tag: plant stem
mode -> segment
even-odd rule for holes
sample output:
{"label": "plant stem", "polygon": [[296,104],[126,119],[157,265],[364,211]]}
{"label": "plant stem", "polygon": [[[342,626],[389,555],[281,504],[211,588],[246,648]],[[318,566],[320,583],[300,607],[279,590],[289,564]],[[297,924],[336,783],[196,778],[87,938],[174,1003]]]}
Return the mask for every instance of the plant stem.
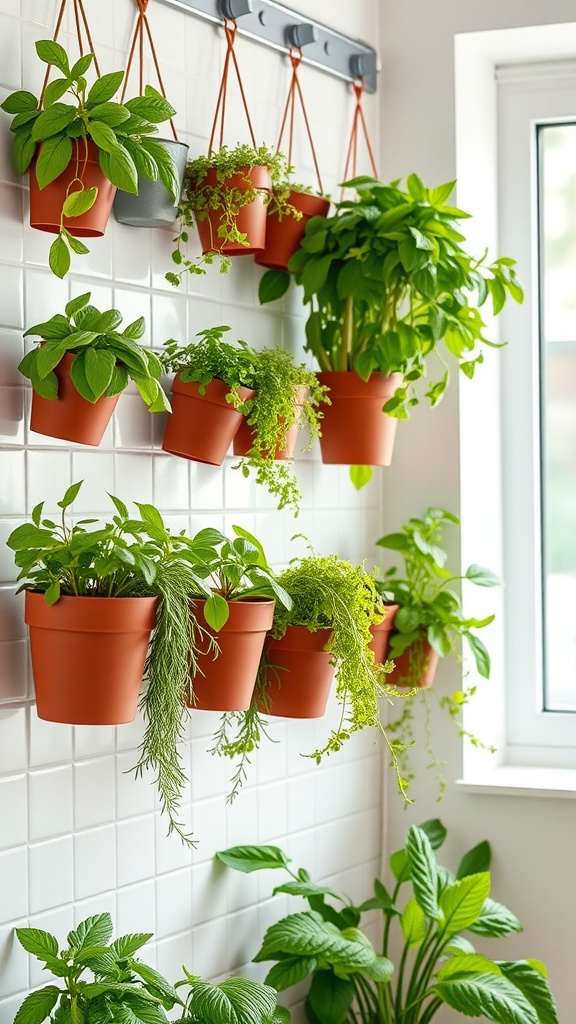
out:
{"label": "plant stem", "polygon": [[352,350],[354,326],[354,297],[349,295],[346,299],[344,315],[342,327],[342,333],[338,371],[345,371],[351,369],[349,360]]}

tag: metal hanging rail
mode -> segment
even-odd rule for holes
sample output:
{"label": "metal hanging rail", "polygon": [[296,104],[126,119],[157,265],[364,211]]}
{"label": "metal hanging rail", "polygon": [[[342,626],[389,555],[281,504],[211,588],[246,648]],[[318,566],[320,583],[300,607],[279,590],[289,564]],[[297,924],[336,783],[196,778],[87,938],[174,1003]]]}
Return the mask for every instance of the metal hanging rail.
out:
{"label": "metal hanging rail", "polygon": [[365,43],[349,38],[334,30],[310,19],[273,0],[160,0],[166,4],[215,23],[222,23],[225,18],[238,20],[238,33],[281,52],[287,52],[291,46],[303,48],[303,61],[344,80],[362,79],[367,92],[375,92],[377,87],[378,57],[376,50]]}

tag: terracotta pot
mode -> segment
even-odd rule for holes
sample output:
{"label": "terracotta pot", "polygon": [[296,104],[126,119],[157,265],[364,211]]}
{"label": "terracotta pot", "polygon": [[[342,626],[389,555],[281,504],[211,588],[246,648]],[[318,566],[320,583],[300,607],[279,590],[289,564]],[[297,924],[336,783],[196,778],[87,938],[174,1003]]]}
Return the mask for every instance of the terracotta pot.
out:
{"label": "terracotta pot", "polygon": [[373,638],[369,645],[375,656],[376,662],[382,665],[387,659],[390,637],[394,624],[394,618],[400,606],[396,604],[391,605],[386,605],[386,614],[382,622],[370,627]]}
{"label": "terracotta pot", "polygon": [[91,209],[81,216],[73,218],[64,218],[64,226],[75,237],[99,237],[104,235],[117,187],[110,183],[101,170],[98,161],[98,151],[94,143],[88,141],[87,158],[84,140],[72,140],[72,158],[67,168],[52,182],[40,190],[35,171],[36,158],[32,163],[30,173],[30,223],[33,228],[53,233],[59,233],[62,207],[66,198],[68,186],[76,179],[82,179],[74,183],[73,191],[81,187],[87,189],[94,187],[98,189],[97,198]]}
{"label": "terracotta pot", "polygon": [[84,725],[109,725],[130,723],[135,716],[151,631],[154,625],[157,599],[153,597],[117,598],[63,596],[52,606],[47,605],[43,594],[27,591],[25,595],[25,619],[30,629],[30,647],[38,716],[47,721]]}
{"label": "terracotta pot", "polygon": [[[221,465],[228,449],[243,419],[242,414],[231,404],[225,400],[230,391],[229,387],[219,380],[213,380],[206,386],[204,395],[200,394],[198,383],[183,383],[178,373],[172,385],[171,402],[172,412],[168,417],[162,446],[164,450],[189,459],[213,465]],[[239,393],[243,403],[255,393],[249,388],[240,388]]]}
{"label": "terracotta pot", "polygon": [[154,140],[162,144],[172,158],[178,175],[180,189],[176,203],[161,180],[151,181],[139,176],[137,195],[120,190],[117,191],[114,203],[114,213],[117,221],[130,226],[152,228],[170,225],[176,220],[178,202],[184,178],[188,149],[187,145],[173,139],[164,139],[154,135]]}
{"label": "terracotta pot", "polygon": [[242,245],[237,242],[224,241],[218,234],[223,208],[209,210],[206,219],[200,220],[195,218],[203,254],[212,253],[222,253],[228,256],[248,255],[265,249],[267,214],[266,196],[271,192],[271,178],[267,167],[256,165],[243,168],[240,172],[218,183],[216,170],[210,169],[199,188],[206,186],[219,186],[244,191],[253,187],[259,190],[258,196],[251,202],[242,207],[236,219],[236,225],[239,231],[247,236],[248,245]]}
{"label": "terracotta pot", "polygon": [[435,652],[427,641],[421,640],[414,643],[401,655],[391,657],[395,664],[395,670],[390,674],[386,676],[386,682],[399,687],[408,687],[427,688],[433,683],[440,656]]}
{"label": "terracotta pot", "polygon": [[266,635],[272,625],[275,601],[262,598],[255,598],[230,602],[230,615],[224,627],[217,634],[207,625],[203,611],[206,600],[193,600],[191,604],[201,626],[217,639],[221,653],[215,658],[210,654],[199,655],[199,671],[192,681],[195,700],[188,698],[187,705],[198,710],[223,711],[246,711],[250,705]]}
{"label": "terracotta pot", "polygon": [[[285,448],[275,448],[274,460],[279,461],[289,460],[293,458],[298,436],[299,422],[301,418],[303,406],[308,394],[308,389],[305,385],[297,388],[295,398],[296,422],[287,430]],[[233,446],[234,456],[247,456],[254,444],[254,433],[244,417],[234,437]]]}
{"label": "terracotta pot", "polygon": [[322,629],[312,632],[302,626],[289,626],[281,639],[267,641],[267,654],[272,667],[268,669],[267,678],[266,700],[261,707],[262,712],[273,716],[309,719],[324,716],[335,669],[331,662],[332,655],[324,649],[331,635],[331,629]]}
{"label": "terracotta pot", "polygon": [[387,466],[391,464],[398,420],[382,412],[383,407],[403,381],[399,373],[388,375],[373,372],[366,383],[356,372],[319,372],[317,376],[321,384],[328,386],[331,404],[325,406],[321,429],[320,445],[323,463],[352,465]]}
{"label": "terracotta pot", "polygon": [[33,391],[32,398],[30,428],[34,432],[74,442],[95,446],[99,445],[119,399],[119,394],[112,397],[103,396],[95,403],[91,403],[78,393],[71,379],[71,367],[76,355],[67,352],[54,370],[58,379],[58,399],[46,399]]}
{"label": "terracotta pot", "polygon": [[298,220],[288,214],[283,215],[281,219],[276,212],[269,213],[267,221],[266,236],[266,244],[264,250],[255,257],[255,262],[259,265],[272,269],[283,270],[287,269],[289,259],[299,248],[305,233],[307,222],[314,216],[326,216],[330,206],[329,201],[318,196],[300,192],[291,192],[288,199],[289,203],[302,213],[302,218]]}

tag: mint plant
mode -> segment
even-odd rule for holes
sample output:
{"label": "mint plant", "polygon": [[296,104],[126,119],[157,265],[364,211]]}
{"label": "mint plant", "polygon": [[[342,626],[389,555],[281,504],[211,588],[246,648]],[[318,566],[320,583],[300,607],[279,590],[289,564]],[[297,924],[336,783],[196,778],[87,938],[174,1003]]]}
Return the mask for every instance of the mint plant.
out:
{"label": "mint plant", "polygon": [[217,984],[209,983],[198,976],[190,973],[184,968],[185,978],[175,984],[176,989],[186,986],[188,990],[183,1013],[180,1019],[181,1024],[289,1024],[291,1015],[287,1009],[277,1004],[277,993],[274,988],[248,979],[232,976]]}

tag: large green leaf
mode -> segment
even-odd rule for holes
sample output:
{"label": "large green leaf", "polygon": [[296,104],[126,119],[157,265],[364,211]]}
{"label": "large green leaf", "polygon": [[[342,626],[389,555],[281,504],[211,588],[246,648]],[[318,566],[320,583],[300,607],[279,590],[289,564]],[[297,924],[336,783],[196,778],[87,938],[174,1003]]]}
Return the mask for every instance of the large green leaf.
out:
{"label": "large green leaf", "polygon": [[65,136],[47,139],[41,147],[35,169],[40,190],[56,179],[67,167],[70,162],[72,154],[72,143],[70,138]]}
{"label": "large green leaf", "polygon": [[34,112],[37,108],[37,99],[31,92],[23,90],[17,90],[6,98],[0,105],[1,109],[10,114],[16,114],[22,112]]}
{"label": "large green leaf", "polygon": [[51,370],[58,365],[67,349],[66,342],[46,344],[35,351],[35,361],[37,374],[42,378],[46,377]]}
{"label": "large green leaf", "polygon": [[180,199],[180,179],[170,152],[161,141],[145,136],[140,144],[140,148],[146,151],[155,163],[156,173],[144,175],[152,180],[159,179],[162,183],[175,203]]}
{"label": "large green leaf", "polygon": [[471,651],[473,655],[478,673],[484,678],[489,678],[491,666],[489,653],[481,639],[469,631],[466,631],[464,634],[469,645]]}
{"label": "large green leaf", "polygon": [[55,986],[46,986],[46,987],[27,996],[17,1012],[14,1020],[14,1024],[41,1024],[50,1014],[57,1002],[62,991]]}
{"label": "large green leaf", "polygon": [[138,193],[138,180],[137,171],[133,161],[129,154],[122,146],[118,145],[112,152],[99,151],[99,163],[103,172],[110,182],[122,190],[134,194]]}
{"label": "large green leaf", "polygon": [[[110,914],[106,912],[98,915],[90,916],[79,924],[76,929],[70,932],[66,938],[70,948],[82,949],[98,945],[107,945],[112,935],[113,928]],[[70,487],[63,500],[67,499],[71,491]],[[79,489],[80,485],[72,485]]]}
{"label": "large green leaf", "polygon": [[485,840],[478,844],[465,854],[462,858],[456,874],[456,879],[461,879],[468,875],[475,874],[489,870],[491,861],[491,851],[490,844]]}
{"label": "large green leaf", "polygon": [[71,380],[79,394],[87,400],[93,403],[96,401],[96,397],[89,386],[85,369],[85,352],[81,352],[75,358],[71,366]]}
{"label": "large green leaf", "polygon": [[30,165],[36,151],[36,145],[28,134],[23,131],[16,135],[13,143],[12,158],[15,169],[20,174],[24,174]]}
{"label": "large green leaf", "polygon": [[258,295],[260,304],[263,304],[280,299],[288,290],[290,286],[291,276],[287,271],[268,270],[264,273],[259,282]]}
{"label": "large green leaf", "polygon": [[484,872],[467,876],[455,882],[441,893],[440,900],[440,907],[444,917],[444,923],[441,930],[447,935],[451,935],[468,928],[478,919],[490,890],[490,876],[488,872]]}
{"label": "large green leaf", "polygon": [[208,1021],[212,1024],[265,1024],[273,1014],[276,1006],[276,993],[274,989],[244,978],[231,977],[215,986],[199,978],[191,982],[193,1019],[200,1021]]}
{"label": "large green leaf", "polygon": [[316,884],[312,882],[296,881],[289,881],[274,888],[273,894],[284,893],[291,895],[301,896],[305,898],[318,895],[329,895],[339,900],[342,898],[330,887]]}
{"label": "large green leaf", "polygon": [[254,960],[258,962],[276,958],[285,954],[307,956],[321,957],[329,962],[345,966],[349,969],[358,969],[374,960],[374,951],[370,952],[363,944],[345,939],[337,927],[323,920],[319,913],[312,911],[303,911],[284,918],[274,924],[266,931],[261,948]]}
{"label": "large green leaf", "polygon": [[111,352],[104,349],[88,348],[85,352],[85,368],[86,378],[89,386],[96,399],[100,398],[104,394],[112,378],[116,363],[115,356]]}
{"label": "large green leaf", "polygon": [[38,40],[35,45],[38,56],[44,62],[53,65],[68,78],[70,71],[70,66],[66,52],[60,44],[53,40]]}
{"label": "large green leaf", "polygon": [[539,1024],[559,1024],[557,1009],[553,995],[545,975],[543,975],[527,961],[518,961],[516,962],[500,962],[499,966],[504,976],[510,980],[523,994],[534,1008],[538,1016]]}
{"label": "large green leaf", "polygon": [[485,901],[480,914],[476,921],[468,927],[475,934],[492,937],[501,937],[516,932],[522,931],[522,926],[514,914],[503,905],[488,897]]}
{"label": "large green leaf", "polygon": [[107,102],[112,99],[122,83],[124,76],[124,71],[117,71],[111,73],[105,74],[94,83],[89,92],[87,98],[87,104],[88,108],[92,108],[98,104],[102,104]]}
{"label": "large green leaf", "polygon": [[500,967],[495,963],[482,955],[473,952],[456,955],[444,963],[438,971],[436,976],[438,980],[443,981],[447,979],[466,978],[476,973],[501,975]]}
{"label": "large green leaf", "polygon": [[223,851],[218,851],[215,856],[220,861],[230,867],[246,873],[250,873],[257,870],[266,869],[285,868],[289,862],[287,855],[279,848],[275,846],[236,846]]}
{"label": "large green leaf", "polygon": [[505,978],[491,973],[478,973],[466,978],[457,978],[436,983],[432,988],[441,1000],[454,1009],[464,1015],[475,1017],[483,1016],[497,1024],[540,1024],[535,1010],[518,988]]}
{"label": "large green leaf", "polygon": [[[55,937],[42,929],[32,928],[16,928],[16,934],[20,943],[26,951],[40,959],[50,956],[58,956],[58,943]],[[38,529],[30,524],[24,524],[12,532],[10,547],[21,547],[25,546],[36,547],[42,547],[48,541],[51,531]]]}
{"label": "large green leaf", "polygon": [[438,887],[438,878],[437,863],[432,846],[424,830],[416,826],[411,826],[408,833],[405,849],[410,869],[410,875],[415,897],[425,914],[436,920],[439,916],[439,910],[437,897]]}
{"label": "large green leaf", "polygon": [[400,922],[405,941],[410,946],[419,945],[423,940],[426,934],[427,928],[426,918],[422,909],[415,899],[411,899],[407,903],[400,917]]}
{"label": "large green leaf", "polygon": [[98,194],[98,189],[95,187],[87,189],[79,189],[69,193],[63,205],[63,212],[66,217],[72,218],[80,216],[87,212],[94,204]]}
{"label": "large green leaf", "polygon": [[40,142],[58,134],[66,129],[76,116],[76,110],[72,105],[55,102],[45,110],[41,112],[35,121],[32,131],[32,139],[36,142]]}
{"label": "large green leaf", "polygon": [[307,999],[307,1004],[318,1019],[324,1024],[344,1024],[355,995],[355,989],[351,981],[337,977],[332,971],[318,971],[313,977]]}
{"label": "large green leaf", "polygon": [[502,586],[502,580],[490,570],[483,566],[476,564],[471,564],[466,571],[465,578],[479,586],[487,587]]}
{"label": "large green leaf", "polygon": [[49,266],[53,273],[60,279],[64,277],[70,268],[71,261],[69,249],[63,237],[59,235],[55,239],[50,247],[49,254]]}
{"label": "large green leaf", "polygon": [[229,616],[229,604],[220,594],[214,593],[206,600],[203,611],[206,621],[213,631],[217,633],[223,628],[227,621]]}
{"label": "large green leaf", "polygon": [[281,960],[271,968],[266,977],[265,982],[278,991],[283,991],[304,980],[316,967],[318,961],[314,958],[298,957],[294,956],[285,958]]}

